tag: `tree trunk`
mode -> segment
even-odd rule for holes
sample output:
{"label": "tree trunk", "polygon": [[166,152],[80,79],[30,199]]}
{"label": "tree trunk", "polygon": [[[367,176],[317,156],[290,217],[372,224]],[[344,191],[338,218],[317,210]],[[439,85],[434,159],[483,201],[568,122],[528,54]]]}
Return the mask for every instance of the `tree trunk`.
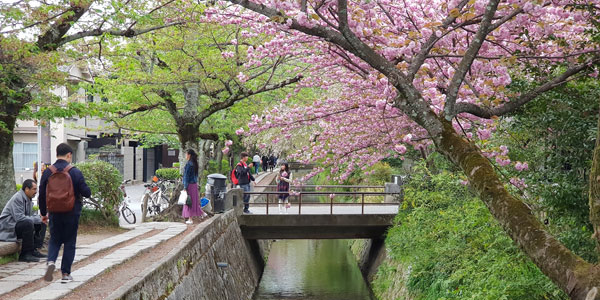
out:
{"label": "tree trunk", "polygon": [[18,105],[18,102],[14,102],[3,97],[0,101],[0,108],[4,111],[0,111],[0,211],[2,210],[8,201],[16,191],[15,173],[14,171],[13,152],[14,130],[17,116],[22,105]]}
{"label": "tree trunk", "polygon": [[212,143],[212,141],[208,140],[200,140],[199,143],[199,148],[200,152],[198,153],[199,167],[199,171],[198,173],[199,177],[199,181],[198,179],[199,185],[205,179],[204,172],[204,171],[208,169],[208,164],[211,156],[210,155],[210,147]]}
{"label": "tree trunk", "polygon": [[590,173],[589,180],[589,193],[590,221],[593,227],[593,237],[596,241],[596,247],[598,252],[600,253],[600,116],[598,122],[598,129],[596,141],[593,156],[593,161]]}
{"label": "tree trunk", "polygon": [[[442,137],[437,144],[438,150],[460,167],[468,178],[471,187],[475,189],[492,214],[499,222],[507,233],[533,261],[540,269],[547,276],[573,299],[579,300],[600,299],[593,295],[600,285],[600,268],[585,261],[569,250],[554,237],[545,231],[542,224],[535,218],[528,207],[521,201],[510,195],[498,177],[488,159],[484,157],[475,145],[461,137],[452,127],[450,122],[441,117],[439,121],[443,124]],[[592,298],[587,298],[588,294]]]}
{"label": "tree trunk", "polygon": [[217,163],[217,167],[218,173],[223,173],[222,165],[223,155],[222,148],[223,150],[224,142],[222,141],[218,141],[215,145],[215,151],[216,157],[215,159]]}
{"label": "tree trunk", "polygon": [[0,212],[6,204],[16,191],[16,187],[13,158],[13,135],[14,121],[13,124],[6,124],[11,129],[0,129]]}

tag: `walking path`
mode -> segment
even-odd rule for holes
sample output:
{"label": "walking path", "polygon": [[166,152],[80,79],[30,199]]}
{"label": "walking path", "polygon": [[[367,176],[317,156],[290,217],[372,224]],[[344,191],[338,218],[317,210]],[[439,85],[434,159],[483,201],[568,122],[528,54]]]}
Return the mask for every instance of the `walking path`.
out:
{"label": "walking path", "polygon": [[[143,184],[126,187],[130,200],[130,205],[137,217],[136,224],[126,224],[121,217],[120,226],[131,230],[127,232],[107,238],[95,243],[87,245],[82,245],[78,243],[72,273],[73,281],[69,283],[60,283],[60,272],[61,254],[56,262],[55,281],[48,283],[42,280],[46,270],[45,258],[42,262],[36,263],[14,262],[0,266],[0,299],[19,299],[34,300],[59,299],[68,295],[76,289],[81,290],[86,283],[91,283],[94,279],[109,273],[113,269],[136,257],[145,257],[142,254],[178,236],[189,228],[184,223],[172,222],[163,222],[141,223],[140,201],[144,192]],[[257,184],[263,185],[271,183],[276,175],[276,172],[261,172],[256,177]],[[118,289],[120,285],[111,285],[104,288],[114,290]],[[151,265],[153,261],[148,261],[146,265]],[[259,192],[265,188],[256,188]]]}
{"label": "walking path", "polygon": [[[74,281],[69,283],[60,283],[60,277],[56,275],[54,281],[19,299],[37,300],[46,299],[58,299],[69,293],[74,289],[82,285],[111,268],[124,262],[143,252],[153,248],[161,243],[174,237],[186,230],[187,226],[183,223],[165,222],[142,223],[134,229],[128,232],[108,238],[94,244],[77,246],[74,263],[81,262],[85,263],[86,259],[95,254],[107,251],[119,245],[140,238],[136,242],[104,255],[83,267],[74,266],[72,274]],[[13,262],[0,266],[0,298],[5,299],[4,295],[32,283],[42,280],[46,269],[46,262],[35,263]],[[60,255],[56,264],[58,269],[60,265]]]}

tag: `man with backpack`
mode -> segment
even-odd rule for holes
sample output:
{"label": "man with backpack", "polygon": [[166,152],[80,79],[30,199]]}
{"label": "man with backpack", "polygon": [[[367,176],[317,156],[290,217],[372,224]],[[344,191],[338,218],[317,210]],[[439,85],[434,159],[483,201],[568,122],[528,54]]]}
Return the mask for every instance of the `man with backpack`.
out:
{"label": "man with backpack", "polygon": [[72,148],[64,142],[57,146],[56,151],[57,161],[43,172],[40,184],[39,195],[39,207],[42,220],[49,220],[50,234],[51,234],[48,249],[47,269],[44,277],[45,281],[52,281],[55,264],[61,245],[64,245],[61,267],[63,284],[74,280],[71,276],[71,267],[75,256],[76,242],[79,219],[82,208],[82,197],[91,197],[91,192],[85,181],[82,172],[71,165],[73,152]]}
{"label": "man with backpack", "polygon": [[[251,173],[251,168],[246,163],[249,157],[248,153],[242,152],[240,161],[232,172],[232,181],[234,185],[237,185],[245,191],[243,192],[251,192],[250,182],[254,182],[255,180]],[[243,200],[244,202],[244,208],[243,212],[250,215],[249,206],[250,194],[244,194]]]}

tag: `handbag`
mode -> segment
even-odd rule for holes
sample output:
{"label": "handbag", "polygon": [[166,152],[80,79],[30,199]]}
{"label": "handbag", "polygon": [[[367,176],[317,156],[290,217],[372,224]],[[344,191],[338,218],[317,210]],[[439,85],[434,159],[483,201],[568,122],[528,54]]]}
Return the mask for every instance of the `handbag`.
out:
{"label": "handbag", "polygon": [[190,207],[192,206],[192,201],[191,196],[188,195],[186,201],[186,203],[185,204]]}
{"label": "handbag", "polygon": [[[187,191],[183,190],[182,192],[181,190],[180,196],[179,196],[177,204],[180,205],[188,204],[187,203],[189,198]],[[191,202],[191,200],[189,201]],[[191,205],[191,203],[189,204]]]}

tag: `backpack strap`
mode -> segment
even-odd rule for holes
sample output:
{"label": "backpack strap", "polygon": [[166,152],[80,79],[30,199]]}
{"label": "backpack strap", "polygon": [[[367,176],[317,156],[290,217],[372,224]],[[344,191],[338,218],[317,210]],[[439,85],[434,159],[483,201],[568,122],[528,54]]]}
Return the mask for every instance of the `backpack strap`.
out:
{"label": "backpack strap", "polygon": [[51,165],[47,168],[50,169],[51,173],[53,174],[57,172],[58,171],[56,167],[53,165]]}
{"label": "backpack strap", "polygon": [[[51,171],[53,175],[55,173],[58,172],[58,169],[53,165],[51,165],[48,167]],[[64,168],[63,171],[65,172],[69,172],[70,168],[71,170],[73,166],[69,164],[69,165]]]}

